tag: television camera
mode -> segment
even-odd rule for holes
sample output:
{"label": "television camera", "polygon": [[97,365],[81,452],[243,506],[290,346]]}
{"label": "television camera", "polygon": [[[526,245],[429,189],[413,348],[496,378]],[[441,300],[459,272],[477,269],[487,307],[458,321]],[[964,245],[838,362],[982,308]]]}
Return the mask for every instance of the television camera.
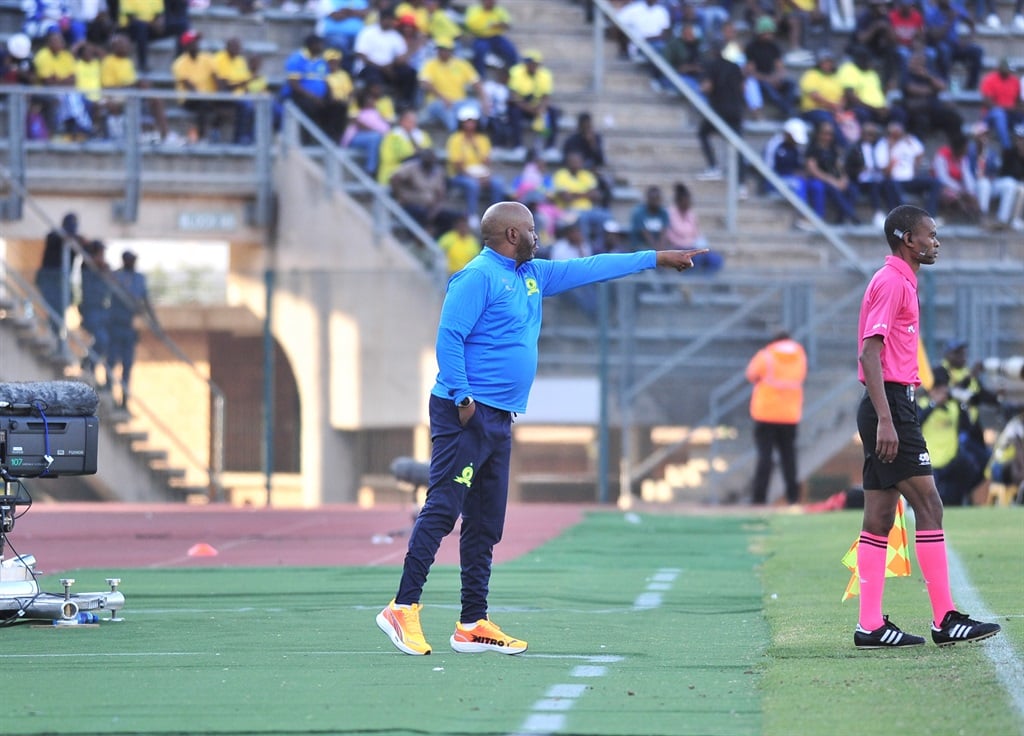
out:
{"label": "television camera", "polygon": [[[124,607],[124,595],[117,589],[121,579],[107,578],[110,591],[73,594],[69,591],[75,579],[62,578],[63,593],[46,593],[39,588],[35,556],[28,554],[18,554],[6,536],[13,531],[16,519],[28,511],[32,504],[32,499],[21,478],[43,479],[96,474],[99,422],[96,412],[98,401],[95,391],[87,384],[71,381],[0,383],[0,626],[23,621],[44,621],[62,625],[99,622],[96,610],[110,611],[109,621],[121,621],[116,612]],[[13,554],[9,559],[4,556],[8,546]]]}

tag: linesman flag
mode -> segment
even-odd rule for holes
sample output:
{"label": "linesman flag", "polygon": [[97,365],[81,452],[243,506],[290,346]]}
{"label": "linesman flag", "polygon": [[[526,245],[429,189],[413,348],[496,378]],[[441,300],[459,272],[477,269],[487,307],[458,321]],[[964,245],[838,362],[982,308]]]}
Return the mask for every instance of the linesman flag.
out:
{"label": "linesman flag", "polygon": [[[886,562],[886,577],[911,576],[911,569],[903,499],[901,496],[898,500],[894,523],[888,535]],[[857,568],[857,550],[859,542],[859,536],[853,543],[842,559],[842,564],[852,571],[851,577],[843,596],[843,601],[858,595],[860,591],[859,575]]]}

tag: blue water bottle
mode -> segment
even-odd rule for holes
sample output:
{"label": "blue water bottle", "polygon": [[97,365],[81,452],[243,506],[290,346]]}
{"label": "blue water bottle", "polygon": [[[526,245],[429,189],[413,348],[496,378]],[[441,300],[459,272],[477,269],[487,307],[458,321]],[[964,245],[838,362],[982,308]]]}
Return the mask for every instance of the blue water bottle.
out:
{"label": "blue water bottle", "polygon": [[81,624],[94,624],[99,623],[99,616],[93,613],[85,611],[79,611],[77,615],[77,622]]}

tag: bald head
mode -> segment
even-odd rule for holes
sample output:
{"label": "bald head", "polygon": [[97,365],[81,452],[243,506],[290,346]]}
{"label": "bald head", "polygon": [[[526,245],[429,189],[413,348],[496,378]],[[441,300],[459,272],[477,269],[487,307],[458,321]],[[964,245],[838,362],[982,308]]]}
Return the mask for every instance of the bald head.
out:
{"label": "bald head", "polygon": [[533,214],[526,206],[519,202],[511,201],[503,201],[491,205],[485,212],[481,220],[481,235],[485,244],[493,250],[507,257],[515,259],[520,264],[532,259],[536,249],[537,240]]}

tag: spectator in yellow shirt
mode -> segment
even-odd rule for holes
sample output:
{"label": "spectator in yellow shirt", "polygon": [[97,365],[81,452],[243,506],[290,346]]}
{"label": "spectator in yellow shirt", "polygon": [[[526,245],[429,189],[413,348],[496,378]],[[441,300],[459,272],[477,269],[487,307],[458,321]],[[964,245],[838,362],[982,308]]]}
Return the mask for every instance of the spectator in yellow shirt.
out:
{"label": "spectator in yellow shirt", "polygon": [[[446,40],[436,43],[436,56],[425,63],[419,73],[420,87],[425,96],[426,104],[422,114],[425,122],[439,121],[444,124],[449,131],[454,131],[458,125],[457,114],[463,106],[483,103],[481,80],[473,66],[465,60],[455,56],[453,42]],[[470,100],[468,93],[471,88],[480,103]]]}
{"label": "spectator in yellow shirt", "polygon": [[482,247],[478,237],[471,231],[467,215],[462,214],[457,217],[453,223],[452,229],[442,234],[438,239],[438,245],[447,257],[448,271],[450,275],[460,270],[474,258],[481,251]]}
{"label": "spectator in yellow shirt", "polygon": [[444,41],[456,42],[463,36],[463,30],[457,21],[447,11],[439,0],[425,0],[424,4],[428,12],[428,21],[426,33],[435,44]]}
{"label": "spectator in yellow shirt", "polygon": [[[111,90],[124,89],[136,89],[145,90],[150,88],[150,83],[146,80],[140,80],[137,75],[135,65],[131,57],[131,42],[125,34],[115,34],[111,39],[108,52],[103,58],[100,65],[101,84],[104,91],[104,106],[106,114],[106,133],[109,138],[120,139],[124,137],[124,97],[110,94]],[[143,101],[144,107],[152,118],[162,142],[170,139],[163,102],[160,98],[148,98]]]}
{"label": "spectator in yellow shirt", "polygon": [[47,86],[74,86],[76,61],[74,55],[68,50],[62,34],[55,32],[47,35],[45,46],[37,52],[33,60],[36,73],[37,83]]}
{"label": "spectator in yellow shirt", "polygon": [[487,135],[479,131],[479,113],[474,107],[466,106],[459,111],[459,127],[448,139],[446,146],[449,182],[452,188],[462,191],[466,200],[466,210],[472,226],[476,227],[479,221],[481,192],[486,190],[488,197],[487,206],[506,198],[505,182],[499,177],[494,175],[491,169],[491,142]]}
{"label": "spectator in yellow shirt", "polygon": [[498,57],[506,67],[511,67],[518,62],[518,51],[506,35],[511,26],[511,18],[507,9],[497,5],[496,0],[481,0],[467,8],[464,18],[464,24],[468,32],[472,36],[473,64],[481,78],[486,74],[487,56],[492,55]]}
{"label": "spectator in yellow shirt", "polygon": [[384,137],[380,145],[377,178],[379,183],[387,184],[392,174],[403,162],[432,147],[433,142],[429,134],[418,126],[418,116],[415,109],[407,108],[399,116],[398,121]]}
{"label": "spectator in yellow shirt", "polygon": [[88,128],[78,128],[77,134],[91,136],[105,128],[102,102],[101,66],[99,58],[99,50],[92,43],[84,42],[79,46],[75,69],[75,87],[79,94],[84,110],[83,121],[88,120]]}
{"label": "spectator in yellow shirt", "polygon": [[214,71],[214,56],[200,50],[199,43],[202,37],[198,32],[191,30],[181,34],[180,40],[184,51],[172,64],[172,72],[177,90],[182,93],[183,107],[196,116],[195,126],[190,132],[190,139],[205,140],[209,131],[213,141],[219,140],[219,129],[221,122],[221,111],[219,106],[214,100],[197,98],[195,94],[210,94],[218,91],[216,77]]}
{"label": "spectator in yellow shirt", "polygon": [[887,100],[879,74],[873,67],[871,54],[865,47],[855,46],[851,51],[851,60],[844,63],[838,69],[837,76],[844,91],[844,107],[853,113],[861,124],[872,122],[883,124],[888,123],[889,113]]}
{"label": "spectator in yellow shirt", "polygon": [[336,143],[340,142],[348,123],[349,108],[353,100],[354,85],[350,75],[342,66],[343,52],[336,49],[326,49],[323,55],[327,68],[327,73],[325,79],[328,89],[328,96],[326,102],[324,132]]}
{"label": "spectator in yellow shirt", "polygon": [[130,37],[135,44],[139,71],[143,73],[149,73],[148,56],[148,47],[150,40],[162,37],[164,33],[164,0],[121,0],[120,6],[121,18],[121,27],[126,27]]}
{"label": "spectator in yellow shirt", "polygon": [[[223,49],[213,55],[213,72],[218,91],[240,95],[245,95],[253,77],[246,58],[242,53],[242,45],[239,38],[233,37],[227,40]],[[222,103],[226,109],[233,108],[235,120],[233,141],[237,144],[246,145],[252,144],[254,117],[254,106],[249,100],[241,100],[236,103]]]}
{"label": "spectator in yellow shirt", "polygon": [[[67,50],[63,35],[57,31],[47,35],[45,46],[36,53],[33,61],[37,84],[53,87],[75,87],[75,74],[76,60],[73,54]],[[55,135],[73,131],[68,129],[68,123],[72,129],[76,126],[72,107],[76,102],[68,99],[68,95],[45,95],[42,104],[42,110],[49,130]],[[81,102],[77,107],[82,108]]]}
{"label": "spectator in yellow shirt", "polygon": [[823,49],[817,52],[816,66],[804,72],[799,81],[800,103],[801,117],[814,128],[822,121],[828,121],[835,129],[839,143],[844,146],[846,142],[837,126],[836,114],[843,111],[844,92],[842,83],[837,73],[836,62],[831,50]]}
{"label": "spectator in yellow shirt", "polygon": [[611,213],[596,204],[602,196],[597,178],[593,173],[584,167],[582,153],[574,151],[567,153],[564,166],[556,171],[552,180],[554,200],[561,209],[576,214],[579,218],[578,222],[585,239],[590,242],[596,253],[605,252],[605,223],[611,219]]}
{"label": "spectator in yellow shirt", "polygon": [[529,123],[532,131],[539,135],[544,148],[555,148],[561,111],[550,103],[550,97],[554,88],[553,76],[549,70],[541,65],[543,58],[541,52],[534,50],[527,50],[523,55],[523,62],[514,66],[510,70],[508,85],[510,93],[508,104],[509,121],[513,137],[512,146],[517,149],[523,145],[524,126]]}

